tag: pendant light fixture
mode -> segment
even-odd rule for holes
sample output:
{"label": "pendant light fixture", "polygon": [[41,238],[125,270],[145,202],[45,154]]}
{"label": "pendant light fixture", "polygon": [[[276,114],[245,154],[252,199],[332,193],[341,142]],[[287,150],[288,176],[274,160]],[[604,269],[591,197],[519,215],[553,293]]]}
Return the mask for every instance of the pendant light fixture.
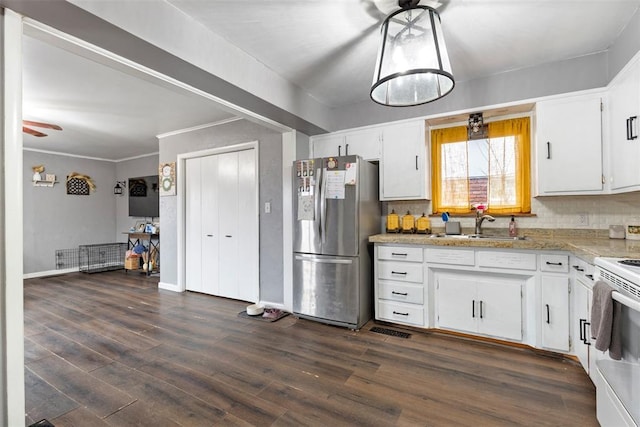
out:
{"label": "pendant light fixture", "polygon": [[382,40],[379,49],[370,96],[374,102],[388,106],[415,106],[436,100],[450,93],[455,84],[443,36],[439,14],[431,7],[419,5],[419,0],[398,0],[401,9],[389,15],[382,24],[381,31]]}

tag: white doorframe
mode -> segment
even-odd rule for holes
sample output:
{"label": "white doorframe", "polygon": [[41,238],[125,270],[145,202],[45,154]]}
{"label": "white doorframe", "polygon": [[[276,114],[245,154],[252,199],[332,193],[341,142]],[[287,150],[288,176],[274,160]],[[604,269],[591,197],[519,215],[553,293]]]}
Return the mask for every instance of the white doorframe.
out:
{"label": "white doorframe", "polygon": [[283,300],[284,310],[293,311],[293,262],[292,258],[293,250],[293,217],[292,184],[292,168],[293,162],[296,158],[296,131],[284,132],[282,138],[282,163],[283,213],[282,217],[283,227]]}
{"label": "white doorframe", "polygon": [[0,381],[0,424],[14,426],[25,425],[24,341],[23,271],[23,178],[22,101],[22,37],[23,31],[22,16],[5,8],[3,18],[3,51],[4,96],[3,151],[4,171],[0,179],[2,183],[0,189],[4,197],[4,203],[0,210],[0,216],[4,217],[0,231],[4,243],[0,249],[1,290],[0,295],[0,335],[4,337],[0,345]]}
{"label": "white doorframe", "polygon": [[176,167],[177,171],[177,256],[177,286],[160,285],[161,288],[178,292],[185,292],[186,286],[186,193],[185,171],[187,159],[202,157],[231,152],[235,152],[247,150],[254,150],[255,161],[256,209],[255,215],[256,227],[258,231],[255,259],[255,269],[258,273],[257,277],[258,281],[256,284],[257,294],[260,295],[259,278],[260,278],[259,261],[259,238],[260,226],[259,221],[260,215],[259,192],[259,145],[258,141],[253,141],[229,146],[213,148],[199,151],[180,154],[177,157]]}

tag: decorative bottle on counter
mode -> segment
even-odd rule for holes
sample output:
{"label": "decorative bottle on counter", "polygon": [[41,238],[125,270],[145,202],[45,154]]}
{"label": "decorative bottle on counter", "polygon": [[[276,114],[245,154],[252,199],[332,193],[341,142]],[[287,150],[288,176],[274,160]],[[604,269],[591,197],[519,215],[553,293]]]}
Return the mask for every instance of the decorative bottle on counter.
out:
{"label": "decorative bottle on counter", "polygon": [[402,217],[402,233],[414,233],[415,229],[415,219],[413,215],[412,216],[408,210],[407,214]]}
{"label": "decorative bottle on counter", "polygon": [[429,218],[426,217],[424,213],[423,213],[421,217],[419,217],[416,221],[416,233],[423,234],[429,234],[431,230],[430,229],[430,222]]}
{"label": "decorative bottle on counter", "polygon": [[388,215],[387,216],[387,222],[386,231],[389,233],[397,233],[400,231],[399,218],[398,213],[397,215],[393,209],[392,208],[392,212]]}
{"label": "decorative bottle on counter", "polygon": [[512,214],[511,219],[509,225],[509,236],[512,237],[517,237],[517,226],[515,220],[515,218]]}

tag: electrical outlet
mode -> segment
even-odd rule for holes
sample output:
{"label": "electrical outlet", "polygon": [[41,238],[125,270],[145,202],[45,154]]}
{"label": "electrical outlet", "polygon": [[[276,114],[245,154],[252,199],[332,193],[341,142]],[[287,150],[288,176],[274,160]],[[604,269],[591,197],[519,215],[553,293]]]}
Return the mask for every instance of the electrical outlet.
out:
{"label": "electrical outlet", "polygon": [[578,221],[577,225],[580,226],[588,226],[589,224],[589,217],[587,213],[578,213]]}
{"label": "electrical outlet", "polygon": [[271,213],[271,203],[269,202],[265,202],[264,209],[265,213]]}

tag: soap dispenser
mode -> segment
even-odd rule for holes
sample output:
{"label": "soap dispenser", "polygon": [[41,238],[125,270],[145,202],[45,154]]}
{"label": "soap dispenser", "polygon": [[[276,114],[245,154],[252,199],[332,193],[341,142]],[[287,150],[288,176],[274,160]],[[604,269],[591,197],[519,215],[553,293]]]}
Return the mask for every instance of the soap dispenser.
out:
{"label": "soap dispenser", "polygon": [[511,219],[509,225],[509,236],[512,237],[517,237],[517,226],[515,220],[515,218],[512,214]]}

